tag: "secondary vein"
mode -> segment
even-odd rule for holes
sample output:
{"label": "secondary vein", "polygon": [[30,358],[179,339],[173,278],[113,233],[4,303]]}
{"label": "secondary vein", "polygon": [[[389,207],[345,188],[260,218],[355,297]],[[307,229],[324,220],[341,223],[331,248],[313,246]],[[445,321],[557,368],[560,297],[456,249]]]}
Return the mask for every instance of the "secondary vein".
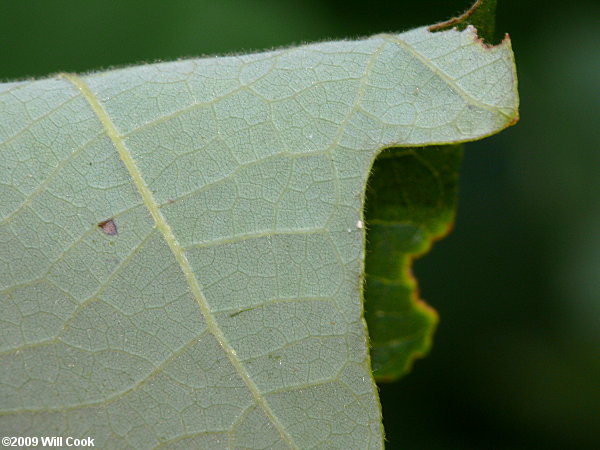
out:
{"label": "secondary vein", "polygon": [[484,103],[467,92],[457,84],[455,80],[430,61],[430,60],[422,55],[410,44],[394,35],[384,34],[381,36],[387,41],[395,44],[402,48],[410,54],[440,78],[469,104],[494,113],[499,114],[510,120],[511,116],[503,111],[501,107]]}

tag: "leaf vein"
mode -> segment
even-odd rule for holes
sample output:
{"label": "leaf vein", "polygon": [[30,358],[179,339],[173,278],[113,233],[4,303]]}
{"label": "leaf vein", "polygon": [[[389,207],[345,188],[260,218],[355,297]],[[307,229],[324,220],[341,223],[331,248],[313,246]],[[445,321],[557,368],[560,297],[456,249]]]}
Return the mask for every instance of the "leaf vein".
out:
{"label": "leaf vein", "polygon": [[64,78],[70,81],[84,96],[95,113],[118,152],[140,194],[158,229],[161,233],[182,270],[188,283],[191,292],[196,299],[209,331],[214,336],[232,365],[249,390],[256,404],[260,406],[281,436],[293,449],[296,445],[284,426],[273,412],[234,350],[228,343],[213,314],[203,293],[199,282],[183,249],[177,240],[170,225],[163,216],[159,206],[144,179],[122,137],[117,130],[111,119],[87,84],[79,76],[72,74],[62,74]]}
{"label": "leaf vein", "polygon": [[511,116],[500,109],[484,103],[478,100],[458,85],[455,80],[444,72],[427,58],[422,55],[410,44],[393,35],[386,35],[381,36],[387,41],[395,44],[402,48],[412,55],[422,64],[429,69],[460,95],[464,99],[466,103],[471,104],[485,110],[500,114],[511,120]]}

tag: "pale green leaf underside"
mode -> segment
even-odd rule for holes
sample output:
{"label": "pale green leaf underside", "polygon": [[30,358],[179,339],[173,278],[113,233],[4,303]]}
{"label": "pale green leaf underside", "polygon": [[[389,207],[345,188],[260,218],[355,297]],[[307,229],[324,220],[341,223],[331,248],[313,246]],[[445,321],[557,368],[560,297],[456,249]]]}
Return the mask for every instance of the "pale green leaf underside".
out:
{"label": "pale green leaf underside", "polygon": [[[83,76],[64,75],[46,80],[0,84],[0,434],[92,436],[100,447],[152,446],[282,448],[295,447],[380,448],[383,444],[377,393],[370,372],[361,298],[364,231],[361,225],[365,185],[374,156],[384,147],[467,141],[491,134],[516,120],[516,83],[509,41],[489,50],[476,41],[473,29],[435,33],[420,28],[400,35],[383,35],[360,41],[331,42],[252,55],[192,60],[143,66]],[[119,234],[106,234],[96,224],[112,218]]]}

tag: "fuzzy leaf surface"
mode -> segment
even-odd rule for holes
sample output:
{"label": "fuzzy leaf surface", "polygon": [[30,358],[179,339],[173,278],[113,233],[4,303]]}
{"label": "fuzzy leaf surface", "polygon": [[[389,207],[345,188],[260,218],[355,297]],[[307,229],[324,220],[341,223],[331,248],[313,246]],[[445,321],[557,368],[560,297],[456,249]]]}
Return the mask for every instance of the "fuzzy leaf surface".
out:
{"label": "fuzzy leaf surface", "polygon": [[480,44],[472,28],[432,33],[422,28],[398,35],[382,35],[359,41],[330,42],[257,54],[161,63],[81,76],[65,74],[50,79],[0,84],[0,430],[3,435],[92,436],[99,447],[304,448],[382,448],[383,442],[380,408],[370,367],[362,303],[365,234],[363,215],[365,185],[375,156],[384,148],[456,143],[488,136],[515,122],[517,115],[516,79],[509,40],[491,49]]}

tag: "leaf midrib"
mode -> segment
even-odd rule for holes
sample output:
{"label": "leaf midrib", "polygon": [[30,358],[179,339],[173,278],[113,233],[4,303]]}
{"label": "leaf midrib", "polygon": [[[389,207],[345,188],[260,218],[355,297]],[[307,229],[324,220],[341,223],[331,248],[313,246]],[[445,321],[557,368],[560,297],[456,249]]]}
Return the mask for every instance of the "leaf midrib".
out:
{"label": "leaf midrib", "polygon": [[193,296],[198,304],[209,331],[218,342],[234,368],[244,382],[256,403],[260,407],[279,433],[282,438],[291,448],[297,448],[295,443],[271,408],[237,355],[236,351],[230,346],[210,309],[199,282],[187,258],[184,248],[180,245],[173,232],[171,227],[162,214],[159,205],[145,181],[121,135],[117,130],[110,117],[88,85],[78,76],[74,74],[62,73],[61,77],[67,80],[79,90],[99,120],[105,132],[112,142],[129,173],[146,207],[150,213],[158,230],[162,235],[179,265],[187,281]]}

